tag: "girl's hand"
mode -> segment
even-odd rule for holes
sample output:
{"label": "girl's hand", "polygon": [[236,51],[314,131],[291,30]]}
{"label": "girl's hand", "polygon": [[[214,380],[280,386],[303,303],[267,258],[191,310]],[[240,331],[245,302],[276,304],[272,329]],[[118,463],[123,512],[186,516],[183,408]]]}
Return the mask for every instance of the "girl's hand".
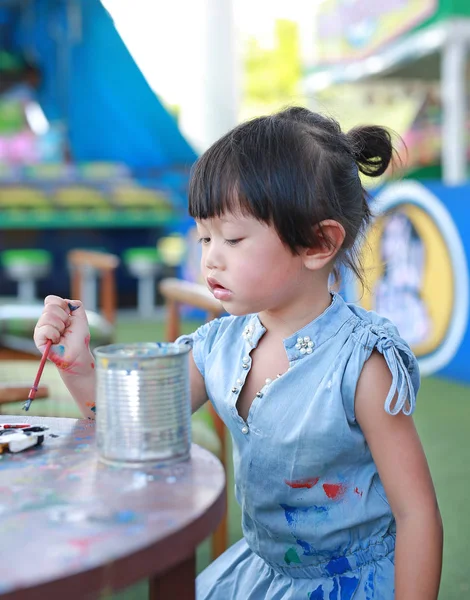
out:
{"label": "girl's hand", "polygon": [[[90,365],[90,353],[89,349],[90,333],[85,309],[80,301],[64,299],[57,296],[50,295],[45,298],[43,312],[36,325],[34,332],[34,341],[37,348],[43,353],[48,340],[52,341],[49,359],[62,371],[79,374],[89,369]],[[76,310],[71,310],[71,306]]]}

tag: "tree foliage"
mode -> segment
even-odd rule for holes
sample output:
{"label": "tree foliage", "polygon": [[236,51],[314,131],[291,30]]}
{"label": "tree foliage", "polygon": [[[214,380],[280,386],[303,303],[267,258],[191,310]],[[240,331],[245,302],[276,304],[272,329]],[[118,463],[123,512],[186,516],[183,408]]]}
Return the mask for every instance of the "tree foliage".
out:
{"label": "tree foliage", "polygon": [[245,62],[245,70],[244,101],[250,104],[261,105],[271,105],[286,102],[290,102],[292,98],[297,96],[299,92],[299,85],[301,74],[301,67],[299,45],[299,34],[297,24],[291,21],[279,19],[275,24],[275,43],[272,49],[263,48],[257,39],[252,36],[248,41]]}

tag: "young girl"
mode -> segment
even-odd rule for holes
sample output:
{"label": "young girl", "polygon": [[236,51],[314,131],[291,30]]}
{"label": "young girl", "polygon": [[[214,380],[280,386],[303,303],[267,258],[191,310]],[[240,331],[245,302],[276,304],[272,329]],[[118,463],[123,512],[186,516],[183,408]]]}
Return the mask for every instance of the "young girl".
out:
{"label": "young girl", "polygon": [[[233,437],[236,496],[242,508],[244,538],[224,553],[197,578],[197,600],[436,600],[441,572],[442,526],[429,470],[411,417],[420,380],[416,359],[389,320],[349,304],[329,289],[330,276],[342,262],[359,274],[354,255],[355,242],[371,216],[358,171],[375,177],[385,172],[393,154],[389,134],[380,127],[359,127],[344,135],[336,122],[302,108],[291,108],[277,114],[256,119],[239,126],[215,143],[196,163],[191,180],[189,202],[202,245],[202,272],[209,288],[231,316],[212,321],[178,342],[190,344],[192,410],[197,410],[209,397]],[[83,307],[69,315],[67,301],[50,295],[35,330],[35,344],[42,350],[49,338],[57,345],[51,357],[85,416],[93,417],[94,380],[93,359],[83,341],[89,334]]]}

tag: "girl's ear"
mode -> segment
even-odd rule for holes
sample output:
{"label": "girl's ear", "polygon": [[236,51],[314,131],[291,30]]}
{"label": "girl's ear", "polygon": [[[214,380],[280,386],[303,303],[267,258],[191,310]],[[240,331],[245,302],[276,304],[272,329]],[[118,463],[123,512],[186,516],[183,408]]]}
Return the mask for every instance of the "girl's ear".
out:
{"label": "girl's ear", "polygon": [[343,226],[336,221],[330,219],[323,221],[315,226],[315,232],[319,240],[319,244],[311,248],[305,249],[303,254],[304,264],[309,270],[319,270],[328,264],[335,256],[341,248],[346,234]]}

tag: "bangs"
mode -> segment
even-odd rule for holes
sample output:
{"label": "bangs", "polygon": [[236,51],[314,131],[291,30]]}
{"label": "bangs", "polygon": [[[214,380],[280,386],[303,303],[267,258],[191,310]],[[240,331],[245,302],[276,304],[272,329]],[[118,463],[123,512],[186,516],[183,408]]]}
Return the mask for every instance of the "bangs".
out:
{"label": "bangs", "polygon": [[304,131],[303,125],[275,116],[261,117],[240,125],[213,144],[199,159],[193,167],[189,189],[189,211],[191,216],[198,220],[218,218],[226,214],[239,214],[246,217],[250,217],[275,228],[282,242],[296,254],[300,248],[315,247],[319,242],[313,226],[328,216],[329,209],[322,200],[327,197],[324,180],[329,184],[330,172],[318,181],[316,175],[317,153],[310,130]]}
{"label": "bangs", "polygon": [[237,149],[231,134],[227,134],[206,151],[195,164],[192,171],[189,188],[189,213],[194,219],[203,220],[221,216],[228,213],[250,216],[262,221],[269,222],[273,216],[266,211],[267,205],[264,191],[261,182],[255,194],[250,179],[250,169],[246,169],[246,164],[242,165],[240,158],[240,148]]}

